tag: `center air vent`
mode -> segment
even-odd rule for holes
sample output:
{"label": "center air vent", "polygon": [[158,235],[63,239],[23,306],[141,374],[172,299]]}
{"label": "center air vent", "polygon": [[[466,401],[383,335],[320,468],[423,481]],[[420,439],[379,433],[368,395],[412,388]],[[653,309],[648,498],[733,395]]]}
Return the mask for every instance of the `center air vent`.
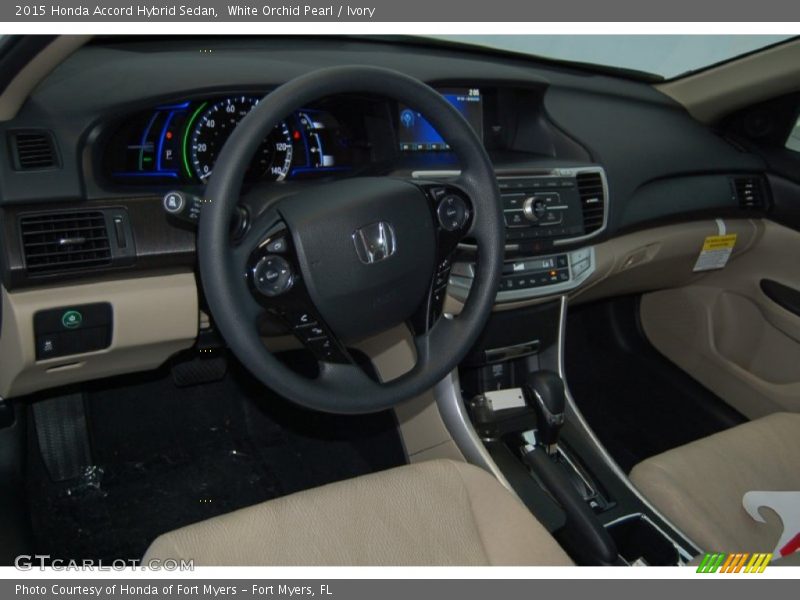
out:
{"label": "center air vent", "polygon": [[111,264],[112,256],[105,215],[100,211],[84,211],[80,212],[61,212],[21,216],[19,221],[26,268],[30,275],[39,275],[104,266]]}
{"label": "center air vent", "polygon": [[605,205],[604,188],[602,175],[598,172],[583,172],[576,175],[577,182],[577,186],[581,201],[581,205],[583,213],[584,233],[589,234],[598,230],[603,226],[605,214]]}
{"label": "center air vent", "polygon": [[767,192],[765,180],[759,176],[731,177],[731,186],[733,195],[740,208],[749,209],[757,209],[762,210],[767,208]]}
{"label": "center air vent", "polygon": [[42,130],[38,131],[17,131],[9,133],[13,160],[14,170],[41,170],[53,168],[58,166],[58,159],[54,141],[49,131]]}

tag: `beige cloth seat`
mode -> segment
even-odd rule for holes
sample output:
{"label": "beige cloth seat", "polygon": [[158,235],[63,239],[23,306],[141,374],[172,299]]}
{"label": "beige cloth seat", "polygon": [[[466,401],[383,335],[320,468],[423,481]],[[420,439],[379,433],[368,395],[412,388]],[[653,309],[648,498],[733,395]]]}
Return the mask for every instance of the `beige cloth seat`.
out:
{"label": "beige cloth seat", "polygon": [[302,492],[243,509],[161,535],[147,550],[144,560],[174,558],[194,559],[196,565],[568,565],[572,562],[551,536],[520,501],[487,472],[467,464],[441,460],[406,466]]}
{"label": "beige cloth seat", "polygon": [[742,500],[747,491],[800,491],[800,413],[777,413],[713,435],[648,459],[634,467],[630,475],[631,481],[659,510],[705,551],[730,552],[773,552],[783,530],[781,520],[774,511],[762,508],[760,512],[767,523],[758,523],[743,509]]}

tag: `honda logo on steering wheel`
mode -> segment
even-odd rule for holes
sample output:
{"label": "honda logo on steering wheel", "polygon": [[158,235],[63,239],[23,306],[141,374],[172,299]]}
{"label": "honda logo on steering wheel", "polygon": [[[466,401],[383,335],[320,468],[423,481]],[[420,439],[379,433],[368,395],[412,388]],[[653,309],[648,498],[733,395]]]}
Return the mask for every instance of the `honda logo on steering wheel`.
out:
{"label": "honda logo on steering wheel", "polygon": [[392,226],[388,223],[381,221],[363,227],[355,231],[352,235],[357,254],[362,263],[369,264],[379,262],[388,258],[395,254],[396,248],[395,234]]}

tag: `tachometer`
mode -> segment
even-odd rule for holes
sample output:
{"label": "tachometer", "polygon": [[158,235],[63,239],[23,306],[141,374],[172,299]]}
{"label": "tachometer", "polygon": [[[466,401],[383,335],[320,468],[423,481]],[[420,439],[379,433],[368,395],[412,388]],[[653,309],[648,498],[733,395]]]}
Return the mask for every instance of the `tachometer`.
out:
{"label": "tachometer", "polygon": [[[219,152],[236,126],[259,102],[259,97],[243,96],[226,98],[214,103],[204,103],[196,109],[187,126],[186,140],[184,149],[195,175],[204,182],[211,174]],[[283,180],[287,175],[291,167],[293,155],[293,147],[291,131],[285,122],[280,122],[272,131],[258,149],[245,175],[246,181],[263,177],[275,180]]]}

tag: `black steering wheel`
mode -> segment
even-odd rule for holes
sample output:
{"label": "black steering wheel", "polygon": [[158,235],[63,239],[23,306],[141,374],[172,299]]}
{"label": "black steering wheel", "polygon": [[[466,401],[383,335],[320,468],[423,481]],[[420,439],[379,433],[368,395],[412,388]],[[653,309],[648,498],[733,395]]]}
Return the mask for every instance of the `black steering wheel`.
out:
{"label": "black steering wheel", "polygon": [[[337,413],[362,413],[382,410],[427,391],[458,365],[481,332],[490,313],[501,276],[505,231],[499,193],[492,165],[476,133],[456,109],[435,90],[416,79],[388,69],[360,66],[345,66],[315,71],[294,79],[270,93],[236,127],[218,157],[206,192],[198,236],[199,265],[203,288],[214,320],[232,351],[260,381],[288,399],[312,409]],[[270,204],[269,208],[254,218],[243,238],[233,241],[229,225],[240,198],[244,174],[259,145],[275,125],[296,109],[327,96],[346,93],[367,93],[388,96],[420,111],[450,145],[461,163],[461,174],[445,183],[392,177],[358,177],[303,187]],[[347,345],[405,323],[411,328],[417,355],[415,367],[398,378],[380,384],[353,361]],[[293,372],[265,348],[256,324],[266,311],[282,319],[319,360],[319,375],[312,379]],[[474,281],[463,310],[454,318],[441,316],[452,252],[465,235],[477,241],[478,257]]]}

